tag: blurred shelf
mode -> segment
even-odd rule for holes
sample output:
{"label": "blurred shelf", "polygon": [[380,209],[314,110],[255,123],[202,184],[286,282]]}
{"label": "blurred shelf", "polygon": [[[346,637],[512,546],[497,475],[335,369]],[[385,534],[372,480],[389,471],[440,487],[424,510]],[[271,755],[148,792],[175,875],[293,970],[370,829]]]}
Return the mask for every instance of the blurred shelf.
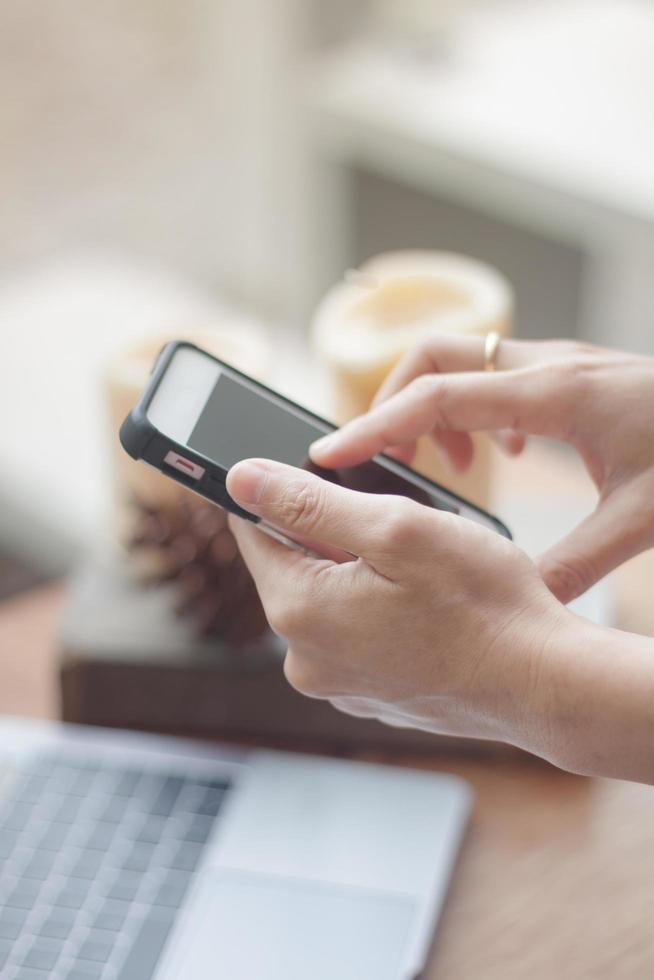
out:
{"label": "blurred shelf", "polygon": [[491,5],[462,20],[453,37],[451,56],[433,64],[402,52],[362,42],[327,56],[315,75],[311,99],[317,137],[326,152],[431,192],[457,198],[557,237],[596,244],[597,236],[615,236],[617,225],[627,233],[654,228],[654,124],[651,94],[654,89],[654,7],[643,0],[553,0],[536,4],[505,3]]}

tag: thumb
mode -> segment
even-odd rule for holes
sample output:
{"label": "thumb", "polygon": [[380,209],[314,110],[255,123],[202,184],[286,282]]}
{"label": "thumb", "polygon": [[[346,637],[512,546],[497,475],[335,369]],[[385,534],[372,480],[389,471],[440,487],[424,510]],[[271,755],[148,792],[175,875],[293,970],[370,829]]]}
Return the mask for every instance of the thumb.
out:
{"label": "thumb", "polygon": [[239,462],[229,471],[226,484],[229,495],[245,509],[267,523],[298,537],[328,544],[354,555],[371,558],[382,550],[384,533],[392,498],[379,495],[366,494],[335,485],[311,473],[283,464],[263,459],[252,459]]}
{"label": "thumb", "polygon": [[615,568],[644,549],[648,544],[641,518],[642,506],[631,500],[632,494],[626,489],[619,489],[608,497],[600,501],[596,509],[572,531],[553,547],[540,556],[537,563],[541,576],[552,593],[563,603],[567,603],[581,595]]}

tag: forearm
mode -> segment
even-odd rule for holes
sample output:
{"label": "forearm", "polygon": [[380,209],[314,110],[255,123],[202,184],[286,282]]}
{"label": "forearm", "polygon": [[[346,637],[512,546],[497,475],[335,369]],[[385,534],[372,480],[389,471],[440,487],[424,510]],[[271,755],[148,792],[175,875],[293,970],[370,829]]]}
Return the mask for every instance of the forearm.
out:
{"label": "forearm", "polygon": [[542,654],[544,665],[539,672],[539,689],[536,694],[541,722],[542,754],[561,767],[579,773],[627,779],[654,784],[654,640],[621,631],[598,627],[570,614],[559,631],[553,634]]}

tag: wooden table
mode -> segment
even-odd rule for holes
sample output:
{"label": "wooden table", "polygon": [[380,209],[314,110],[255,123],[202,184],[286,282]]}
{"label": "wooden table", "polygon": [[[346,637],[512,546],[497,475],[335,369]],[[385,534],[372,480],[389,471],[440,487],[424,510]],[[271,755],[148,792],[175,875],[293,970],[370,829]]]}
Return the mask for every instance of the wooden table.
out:
{"label": "wooden table", "polygon": [[[526,760],[470,760],[454,756],[439,760],[434,766],[461,775],[473,785],[477,802],[427,974],[428,980],[563,980],[643,978],[654,977],[654,787],[571,776],[540,763]],[[63,588],[54,585],[0,604],[0,711],[42,717],[57,717],[54,634],[63,599]]]}

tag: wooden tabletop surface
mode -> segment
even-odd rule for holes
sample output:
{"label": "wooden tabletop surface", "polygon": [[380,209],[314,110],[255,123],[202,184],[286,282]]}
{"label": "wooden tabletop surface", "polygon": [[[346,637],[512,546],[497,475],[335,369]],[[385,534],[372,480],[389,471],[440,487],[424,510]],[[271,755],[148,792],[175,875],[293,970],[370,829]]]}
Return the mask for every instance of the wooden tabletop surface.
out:
{"label": "wooden tabletop surface", "polygon": [[[465,777],[474,787],[476,805],[438,933],[426,980],[525,980],[581,980],[586,978],[614,980],[654,978],[654,788],[615,781],[591,780],[562,773],[537,762],[518,760],[471,760],[454,756],[437,760],[433,766]],[[63,588],[51,586],[0,604],[0,711],[42,717],[57,717],[54,634],[63,599]]]}
{"label": "wooden tabletop surface", "polygon": [[[562,773],[544,764],[526,759],[467,759],[454,755],[434,761],[433,766],[459,775],[471,782],[476,796],[473,815],[436,940],[426,980],[601,980],[645,980],[654,976],[654,788],[622,782],[582,778]],[[55,635],[64,595],[61,585],[44,587],[0,604],[0,712],[43,717],[57,717]],[[654,611],[651,607],[652,555],[648,555],[627,567],[618,581],[620,625],[654,634]]]}

